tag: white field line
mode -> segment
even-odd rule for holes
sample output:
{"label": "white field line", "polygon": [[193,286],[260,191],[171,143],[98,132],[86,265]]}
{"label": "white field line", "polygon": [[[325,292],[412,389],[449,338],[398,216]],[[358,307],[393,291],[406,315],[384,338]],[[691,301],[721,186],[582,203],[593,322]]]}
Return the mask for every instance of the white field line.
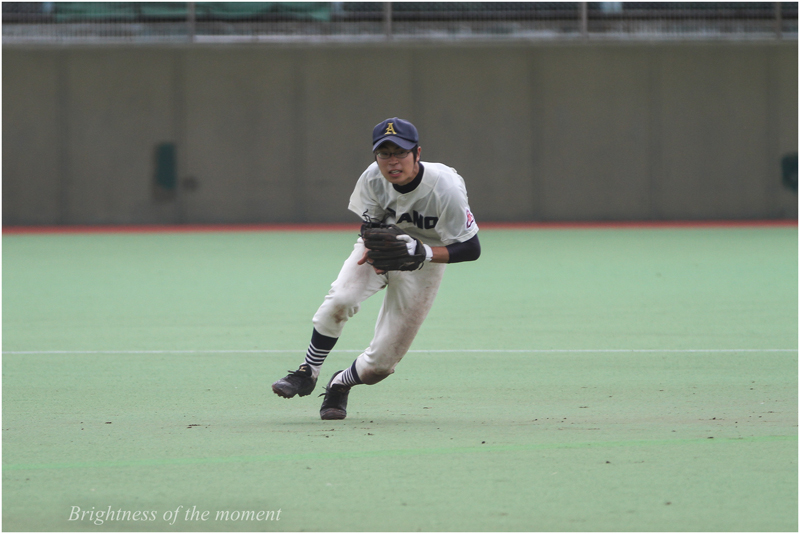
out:
{"label": "white field line", "polygon": [[[428,350],[422,349],[409,350],[408,353],[523,353],[538,354],[561,353],[748,353],[771,352],[797,352],[799,349],[779,348],[772,348],[768,349],[432,349]],[[245,354],[270,354],[305,353],[305,349],[294,349],[278,350],[272,349],[232,350],[212,350],[68,350],[14,351],[2,351],[3,355],[54,355],[61,354],[65,355],[76,354]],[[331,352],[352,353],[361,353],[364,349],[335,349]]]}

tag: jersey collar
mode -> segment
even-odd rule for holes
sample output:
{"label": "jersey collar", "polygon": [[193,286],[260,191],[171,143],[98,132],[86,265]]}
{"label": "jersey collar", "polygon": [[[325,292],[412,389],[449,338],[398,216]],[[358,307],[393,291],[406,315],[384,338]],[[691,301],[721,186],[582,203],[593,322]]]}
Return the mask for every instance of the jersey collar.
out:
{"label": "jersey collar", "polygon": [[418,187],[422,180],[424,169],[423,165],[420,161],[419,166],[419,171],[416,177],[410,182],[403,186],[399,186],[392,183],[393,187],[399,194],[405,194],[409,193],[413,191]]}

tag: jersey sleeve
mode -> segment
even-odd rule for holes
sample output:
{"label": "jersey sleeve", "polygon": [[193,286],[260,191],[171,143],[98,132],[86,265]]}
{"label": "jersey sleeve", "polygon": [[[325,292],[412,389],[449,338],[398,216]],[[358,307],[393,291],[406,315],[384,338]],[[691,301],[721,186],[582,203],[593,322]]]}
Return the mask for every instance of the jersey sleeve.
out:
{"label": "jersey sleeve", "polygon": [[371,166],[360,177],[357,182],[349,201],[348,209],[357,215],[362,218],[365,214],[374,219],[383,220],[385,216],[385,210],[380,205],[370,184]]}
{"label": "jersey sleeve", "polygon": [[445,245],[466,241],[477,235],[479,229],[468,203],[466,189],[461,181],[457,187],[448,190],[446,195],[441,198],[441,210],[437,227],[437,232]]}

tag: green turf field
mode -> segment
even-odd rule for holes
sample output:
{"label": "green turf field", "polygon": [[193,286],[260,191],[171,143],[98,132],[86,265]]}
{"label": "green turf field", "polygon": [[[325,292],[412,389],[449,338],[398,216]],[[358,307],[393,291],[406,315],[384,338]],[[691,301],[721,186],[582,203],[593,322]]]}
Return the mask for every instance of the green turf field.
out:
{"label": "green turf field", "polygon": [[[377,385],[353,388],[346,421],[320,421],[318,396],[284,400],[271,393],[270,384],[300,364],[311,333],[311,318],[350,249],[355,232],[270,232],[5,235],[3,239],[3,530],[64,531],[797,531],[798,527],[798,269],[797,226],[739,228],[482,230],[483,254],[479,262],[449,266],[436,303],[411,350],[392,377]],[[369,342],[381,297],[379,293],[351,321],[323,369],[323,380],[350,363]]]}

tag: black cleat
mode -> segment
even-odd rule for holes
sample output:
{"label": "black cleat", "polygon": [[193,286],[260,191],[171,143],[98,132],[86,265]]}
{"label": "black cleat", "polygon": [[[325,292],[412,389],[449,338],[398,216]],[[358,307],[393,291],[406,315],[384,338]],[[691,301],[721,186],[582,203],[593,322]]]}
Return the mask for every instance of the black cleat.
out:
{"label": "black cleat", "polygon": [[320,411],[321,420],[338,420],[345,419],[347,413],[346,410],[349,394],[351,387],[340,384],[331,385],[335,377],[343,371],[339,371],[334,374],[326,387],[325,393],[319,396],[325,395]]}
{"label": "black cleat", "polygon": [[272,389],[275,394],[285,398],[291,398],[296,395],[303,396],[307,396],[314,390],[317,380],[313,378],[311,368],[308,364],[304,363],[295,371],[290,371],[290,374],[272,384]]}

